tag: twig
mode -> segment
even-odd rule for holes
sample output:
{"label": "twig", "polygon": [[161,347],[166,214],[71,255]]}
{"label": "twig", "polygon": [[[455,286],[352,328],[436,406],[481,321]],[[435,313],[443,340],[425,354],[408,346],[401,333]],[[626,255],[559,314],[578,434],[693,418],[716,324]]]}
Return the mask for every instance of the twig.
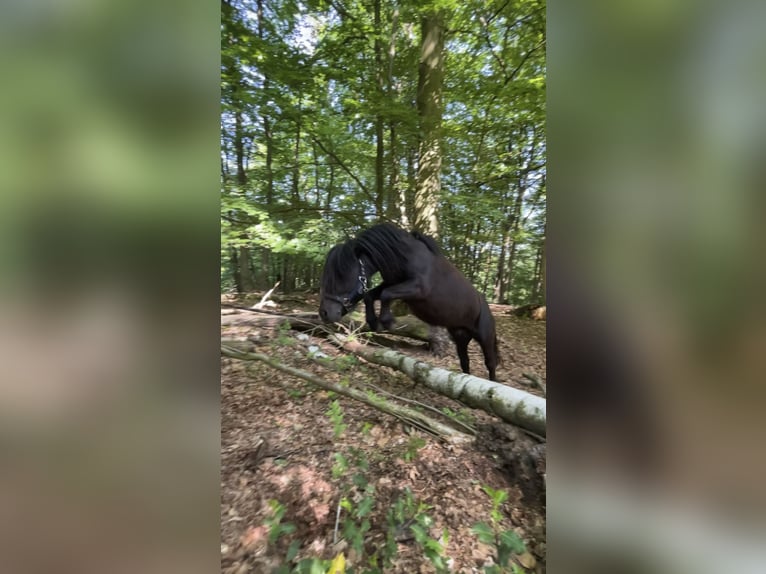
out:
{"label": "twig", "polygon": [[532,385],[533,386],[542,390],[543,394],[547,394],[546,384],[541,381],[536,375],[529,373],[524,372],[522,375],[525,378],[531,381]]}
{"label": "twig", "polygon": [[336,519],[334,531],[333,536],[333,544],[337,544],[337,537],[339,526],[339,521],[341,509],[341,502],[342,498],[339,498],[336,514]]}
{"label": "twig", "polygon": [[546,438],[525,428],[519,427],[524,433],[542,443],[546,443]]}
{"label": "twig", "polygon": [[277,281],[273,287],[261,298],[260,302],[254,305],[252,309],[262,309],[266,304],[269,300],[270,297],[274,291],[279,285],[281,281]]}
{"label": "twig", "polygon": [[[364,385],[371,387],[382,394],[403,402],[415,405],[440,415],[445,416],[450,419],[453,423],[464,428],[468,432],[472,434],[476,432],[475,428],[447,415],[435,407],[421,402],[396,395],[385,390],[372,383],[363,383]],[[381,366],[368,362],[366,363],[379,367]]]}

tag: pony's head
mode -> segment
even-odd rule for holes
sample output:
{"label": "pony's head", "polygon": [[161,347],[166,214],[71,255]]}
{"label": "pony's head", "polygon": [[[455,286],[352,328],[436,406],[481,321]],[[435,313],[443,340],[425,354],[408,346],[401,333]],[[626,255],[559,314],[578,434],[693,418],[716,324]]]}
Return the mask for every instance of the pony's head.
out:
{"label": "pony's head", "polygon": [[355,255],[353,239],[331,249],[327,256],[322,276],[320,290],[320,303],[319,314],[321,319],[327,323],[339,321],[342,316],[350,312],[367,291],[367,275],[364,268],[364,263]]}

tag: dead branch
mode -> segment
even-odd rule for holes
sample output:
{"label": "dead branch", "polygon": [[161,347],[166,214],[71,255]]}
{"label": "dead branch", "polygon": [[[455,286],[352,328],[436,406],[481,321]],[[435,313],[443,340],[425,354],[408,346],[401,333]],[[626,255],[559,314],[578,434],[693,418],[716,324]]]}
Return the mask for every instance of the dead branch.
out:
{"label": "dead branch", "polygon": [[277,281],[273,287],[261,298],[260,302],[254,305],[252,309],[262,309],[267,305],[273,307],[277,305],[273,302],[268,300],[274,291],[279,285],[281,281]]}
{"label": "dead branch", "polygon": [[381,397],[369,395],[351,387],[345,387],[320,378],[308,372],[281,363],[261,353],[244,351],[228,344],[221,343],[221,353],[225,356],[240,360],[249,360],[260,361],[276,369],[311,383],[319,387],[353,399],[400,419],[406,423],[444,440],[452,442],[463,442],[470,440],[470,436],[414,410],[391,403]]}
{"label": "dead branch", "polygon": [[545,396],[547,393],[546,384],[541,381],[537,376],[531,373],[523,372],[522,376],[530,381],[532,386],[541,390]]}
{"label": "dead branch", "polygon": [[[332,334],[337,327],[323,323],[316,313],[284,314],[276,312],[231,305],[224,306],[255,312],[255,315],[221,315],[221,325],[255,326],[262,327],[276,327],[287,322],[292,330],[307,331],[315,330],[322,334]],[[410,338],[423,342],[428,342],[430,333],[428,325],[413,316],[399,317],[392,330],[382,333],[373,332],[364,323],[364,316],[360,313],[352,313],[342,319],[339,324],[345,328],[361,333],[367,333],[370,338],[377,343],[384,346],[392,346],[392,341],[387,337],[393,335]]]}

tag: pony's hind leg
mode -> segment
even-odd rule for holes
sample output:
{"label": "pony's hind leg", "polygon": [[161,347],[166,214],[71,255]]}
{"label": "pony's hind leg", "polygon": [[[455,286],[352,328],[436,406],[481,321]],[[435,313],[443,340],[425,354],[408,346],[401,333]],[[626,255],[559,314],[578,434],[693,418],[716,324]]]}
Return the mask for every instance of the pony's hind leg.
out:
{"label": "pony's hind leg", "polygon": [[470,364],[468,353],[468,345],[472,338],[471,333],[466,330],[459,328],[448,329],[448,330],[456,346],[460,362],[461,368],[464,373],[469,374],[470,372],[469,368]]}
{"label": "pony's hind leg", "polygon": [[485,360],[485,365],[488,371],[490,381],[496,381],[496,369],[498,362],[498,356],[496,339],[494,331],[490,335],[482,338],[477,338],[480,344]]}

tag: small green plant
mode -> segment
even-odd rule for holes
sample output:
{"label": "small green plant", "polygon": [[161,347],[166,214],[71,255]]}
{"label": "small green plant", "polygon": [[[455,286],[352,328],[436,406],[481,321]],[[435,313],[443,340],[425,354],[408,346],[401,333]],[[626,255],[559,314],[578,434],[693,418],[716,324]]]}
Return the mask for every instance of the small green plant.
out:
{"label": "small green plant", "polygon": [[502,519],[501,506],[507,499],[508,495],[506,491],[493,489],[488,486],[482,486],[483,491],[489,496],[492,503],[492,509],[490,513],[490,524],[480,522],[474,525],[471,530],[482,543],[495,547],[495,564],[485,567],[485,574],[499,574],[510,571],[516,574],[523,574],[523,570],[513,563],[508,564],[512,555],[526,553],[526,546],[519,536],[512,530],[502,530],[500,523]]}
{"label": "small green plant", "polygon": [[420,437],[413,434],[409,439],[407,445],[403,458],[408,463],[413,461],[417,456],[417,451],[421,448],[426,445],[426,441]]}
{"label": "small green plant", "polygon": [[329,408],[326,413],[329,417],[333,425],[334,436],[337,440],[341,436],[348,426],[343,423],[343,414],[338,400],[336,399],[331,403]]}
{"label": "small green plant", "polygon": [[448,541],[446,529],[438,540],[431,537],[429,531],[433,525],[433,520],[427,513],[432,507],[415,499],[410,489],[406,488],[390,508],[386,516],[388,526],[385,546],[381,549],[384,567],[390,565],[393,558],[397,552],[397,536],[407,529],[411,531],[417,543],[421,546],[424,554],[434,566],[437,573],[448,572],[448,567],[444,558],[444,549]]}
{"label": "small green plant", "polygon": [[435,567],[437,574],[449,572],[449,568],[444,559],[445,548],[448,542],[448,534],[445,528],[440,539],[434,539],[429,535],[429,531],[433,524],[433,519],[428,515],[424,513],[419,513],[415,518],[415,523],[410,526],[410,530],[413,532],[416,542],[422,547],[424,554]]}
{"label": "small green plant", "polygon": [[284,346],[291,346],[296,343],[295,339],[289,334],[290,330],[290,324],[286,322],[279,325],[278,330],[278,335],[276,341],[279,345]]}
{"label": "small green plant", "polygon": [[294,524],[288,523],[282,524],[281,522],[287,509],[283,505],[276,500],[270,500],[269,505],[272,511],[272,516],[264,521],[264,524],[268,526],[269,530],[269,544],[274,544],[282,535],[289,534],[295,531],[296,528]]}
{"label": "small green plant", "polygon": [[358,360],[355,356],[351,355],[342,355],[335,358],[334,363],[337,370],[342,371],[346,371],[353,368],[358,364]]}
{"label": "small green plant", "polygon": [[476,419],[469,409],[464,408],[457,411],[445,407],[440,410],[444,415],[457,421],[471,426],[475,424]]}
{"label": "small green plant", "polygon": [[365,422],[362,427],[361,432],[363,436],[369,436],[371,431],[374,426],[375,425],[369,422]]}
{"label": "small green plant", "polygon": [[361,556],[364,551],[364,537],[367,531],[372,527],[368,517],[373,508],[375,503],[374,492],[375,492],[374,485],[368,484],[361,491],[357,501],[354,504],[348,497],[344,497],[341,501],[341,507],[347,512],[346,517],[343,522],[342,532],[344,537],[355,552]]}
{"label": "small green plant", "polygon": [[345,475],[350,465],[347,458],[341,453],[334,453],[335,462],[331,470],[333,479],[337,479]]}

